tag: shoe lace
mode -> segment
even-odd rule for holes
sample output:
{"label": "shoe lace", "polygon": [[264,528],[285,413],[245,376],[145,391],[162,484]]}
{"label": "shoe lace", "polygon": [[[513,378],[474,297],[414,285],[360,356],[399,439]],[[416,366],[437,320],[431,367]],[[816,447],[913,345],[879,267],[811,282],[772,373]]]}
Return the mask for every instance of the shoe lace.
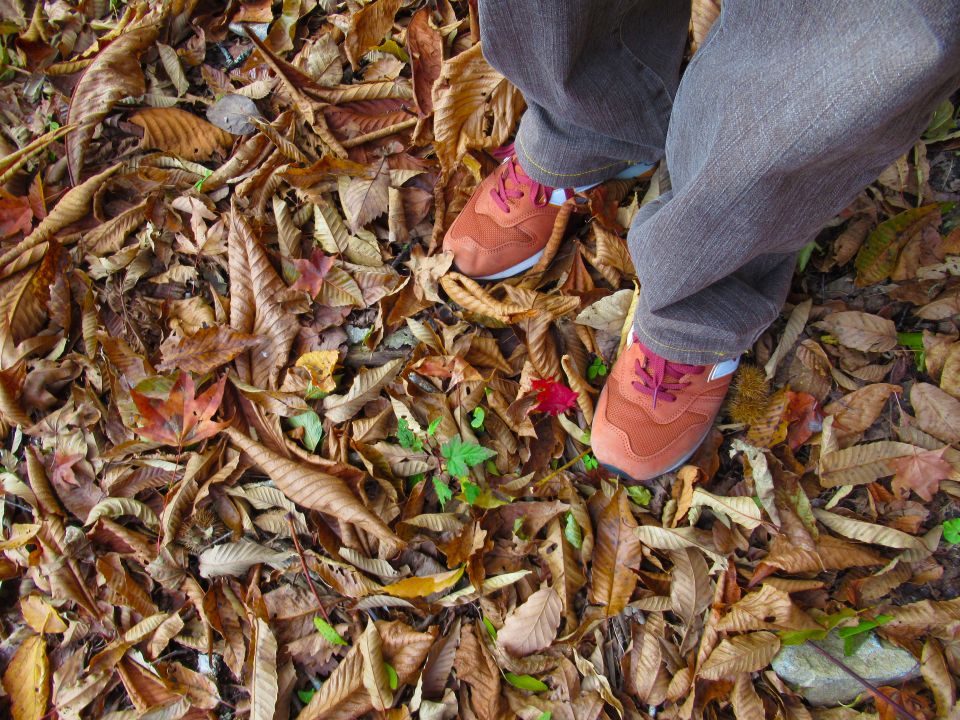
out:
{"label": "shoe lace", "polygon": [[644,346],[640,345],[644,360],[636,359],[634,370],[639,380],[632,381],[632,385],[638,392],[652,397],[652,404],[655,409],[658,400],[673,403],[676,399],[676,393],[688,387],[691,383],[682,379],[686,376],[703,374],[705,366],[691,365],[669,361],[653,352]]}
{"label": "shoe lace", "polygon": [[517,172],[518,166],[515,156],[510,156],[498,170],[497,186],[490,191],[491,198],[498,207],[505,213],[510,213],[510,201],[522,198],[525,194],[524,188],[529,188],[533,202],[536,207],[543,207],[547,205],[552,190],[523,174]]}

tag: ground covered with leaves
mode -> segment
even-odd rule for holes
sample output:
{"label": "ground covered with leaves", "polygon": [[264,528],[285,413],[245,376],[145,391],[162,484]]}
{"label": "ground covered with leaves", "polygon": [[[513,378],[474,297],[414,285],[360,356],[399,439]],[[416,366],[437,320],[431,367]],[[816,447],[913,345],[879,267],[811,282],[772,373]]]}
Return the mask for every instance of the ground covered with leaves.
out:
{"label": "ground covered with leaves", "polygon": [[[603,184],[583,199],[588,213],[564,206],[544,260],[522,277],[483,287],[454,272],[438,241],[515,128],[524,100],[481,57],[475,13],[466,2],[399,0],[170,1],[164,4],[1,0],[0,5],[0,430],[3,434],[0,557],[0,712],[20,720],[47,718],[479,718],[871,718],[956,716],[960,645],[960,509],[960,231],[952,202],[960,195],[960,143],[953,104],[942,106],[925,136],[805,249],[785,313],[747,356],[719,425],[687,466],[644,487],[626,485],[599,468],[588,443],[595,400],[628,326],[637,286],[623,238],[634,212],[669,182],[663,168],[645,180]],[[769,668],[781,645],[818,642],[835,626],[853,643],[872,629],[922,662],[918,678],[864,693],[852,707],[811,708]],[[710,20],[701,3],[693,39]]]}

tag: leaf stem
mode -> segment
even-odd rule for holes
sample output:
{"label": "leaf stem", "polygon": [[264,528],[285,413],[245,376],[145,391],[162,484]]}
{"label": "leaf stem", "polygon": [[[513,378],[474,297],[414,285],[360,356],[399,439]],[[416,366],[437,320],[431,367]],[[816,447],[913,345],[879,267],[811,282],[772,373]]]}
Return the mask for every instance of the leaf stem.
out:
{"label": "leaf stem", "polygon": [[330,624],[330,617],[325,609],[319,593],[313,581],[306,563],[305,555],[297,537],[296,529],[291,512],[286,516],[294,546],[300,560],[301,566],[309,586],[317,601],[319,609],[325,620]]}
{"label": "leaf stem", "polygon": [[374,140],[380,139],[415,126],[418,122],[418,118],[414,117],[389,126],[385,127],[342,141],[341,144],[346,149],[352,148]]}
{"label": "leaf stem", "polygon": [[591,452],[591,448],[587,447],[584,451],[568,462],[555,470],[537,482],[538,486],[542,485],[560,473],[566,470],[575,464]]}
{"label": "leaf stem", "polygon": [[881,691],[869,681],[861,676],[822,647],[812,640],[809,642],[812,647],[825,658],[863,685],[875,699],[880,700],[888,704],[896,713],[900,717],[904,720],[918,720],[915,716],[898,703]]}

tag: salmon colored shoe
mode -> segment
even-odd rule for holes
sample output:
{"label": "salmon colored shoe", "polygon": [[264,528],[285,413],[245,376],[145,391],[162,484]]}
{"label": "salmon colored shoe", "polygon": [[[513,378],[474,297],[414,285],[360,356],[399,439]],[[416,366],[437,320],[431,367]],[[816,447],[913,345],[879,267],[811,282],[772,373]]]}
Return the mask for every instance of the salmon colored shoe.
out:
{"label": "salmon colored shoe", "polygon": [[573,192],[547,187],[529,178],[520,166],[515,154],[511,154],[493,173],[483,180],[447,232],[443,244],[443,250],[453,251],[455,267],[462,273],[477,280],[495,280],[510,277],[533,267],[541,257],[551,234],[560,206]]}
{"label": "salmon colored shoe", "polygon": [[688,365],[669,361],[652,352],[633,336],[615,363],[599,399],[591,432],[593,453],[599,462],[616,474],[640,481],[649,480],[679,467],[692,456],[707,435],[722,405],[739,359],[706,366]]}

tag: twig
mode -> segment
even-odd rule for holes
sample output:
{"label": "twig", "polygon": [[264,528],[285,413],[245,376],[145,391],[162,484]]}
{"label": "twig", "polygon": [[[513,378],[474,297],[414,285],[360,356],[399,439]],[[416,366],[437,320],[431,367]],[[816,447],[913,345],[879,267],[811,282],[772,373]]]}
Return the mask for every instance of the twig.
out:
{"label": "twig", "polygon": [[309,586],[317,601],[319,609],[325,620],[330,624],[330,618],[324,606],[318,591],[311,577],[310,572],[306,563],[305,555],[297,537],[296,528],[294,523],[292,514],[288,513],[286,517],[290,530],[292,540],[299,558],[305,576]]}
{"label": "twig", "polygon": [[861,676],[822,647],[812,640],[808,641],[813,648],[825,658],[863,685],[870,693],[874,698],[882,701],[890,705],[898,715],[904,720],[918,720],[915,716],[894,700],[882,692],[869,681]]}
{"label": "twig", "polygon": [[557,475],[575,464],[591,452],[591,448],[589,447],[573,459],[555,470],[537,482],[538,486],[542,485]]}
{"label": "twig", "polygon": [[347,149],[355,147],[371,141],[380,139],[415,126],[419,118],[410,118],[398,123],[385,127],[345,140],[340,143],[343,148]]}

